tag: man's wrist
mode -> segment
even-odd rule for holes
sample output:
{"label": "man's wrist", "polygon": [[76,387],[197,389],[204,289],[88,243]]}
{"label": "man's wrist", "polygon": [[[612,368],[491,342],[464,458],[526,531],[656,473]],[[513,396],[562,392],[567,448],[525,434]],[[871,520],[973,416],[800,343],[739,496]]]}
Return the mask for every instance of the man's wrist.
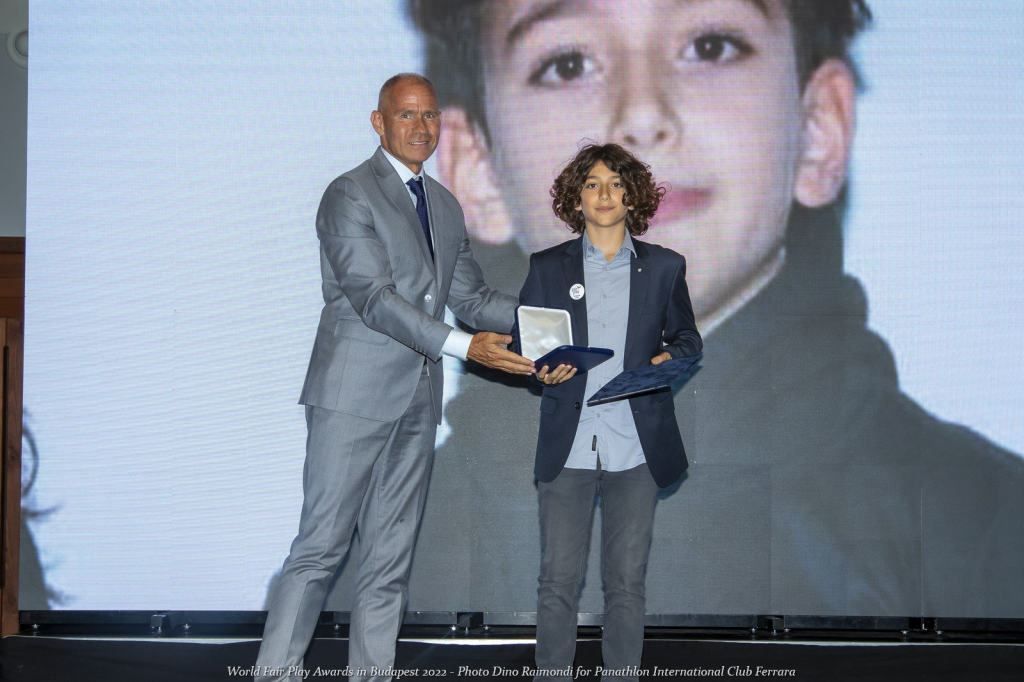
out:
{"label": "man's wrist", "polygon": [[473,336],[459,329],[453,328],[449,334],[442,348],[442,354],[466,361],[469,349]]}

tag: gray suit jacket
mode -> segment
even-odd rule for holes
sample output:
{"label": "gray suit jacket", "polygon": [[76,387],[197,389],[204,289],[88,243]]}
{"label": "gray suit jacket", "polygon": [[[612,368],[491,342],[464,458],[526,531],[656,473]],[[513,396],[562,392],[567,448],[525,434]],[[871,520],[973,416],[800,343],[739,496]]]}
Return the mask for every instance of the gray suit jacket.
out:
{"label": "gray suit jacket", "polygon": [[380,148],[370,159],[334,180],[326,189],[315,220],[319,239],[324,305],[299,403],[381,421],[393,421],[401,416],[409,406],[426,358],[435,413],[440,423],[443,380],[441,351],[452,327],[442,321],[446,304],[461,321],[474,328],[506,333],[513,327],[516,298],[488,288],[470,249],[462,211],[455,197],[431,177],[425,178],[435,256],[433,263],[409,192]]}

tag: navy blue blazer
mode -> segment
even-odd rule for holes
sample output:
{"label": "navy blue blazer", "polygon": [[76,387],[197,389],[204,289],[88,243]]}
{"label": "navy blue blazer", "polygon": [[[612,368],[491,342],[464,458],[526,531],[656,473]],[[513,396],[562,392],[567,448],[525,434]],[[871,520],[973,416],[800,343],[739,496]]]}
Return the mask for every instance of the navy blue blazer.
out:
{"label": "navy blue blazer", "polygon": [[[683,256],[667,248],[634,239],[635,255],[631,257],[629,308],[623,365],[625,370],[638,368],[649,364],[654,356],[666,351],[675,359],[702,351],[703,343],[696,326],[685,277],[685,260]],[[568,293],[572,285],[584,282],[582,236],[531,255],[529,273],[520,294],[520,304],[568,310],[571,315],[574,344],[588,346],[588,323],[585,297],[575,302]],[[656,483],[661,487],[667,487],[677,480],[687,466],[685,451],[677,425],[671,391],[665,390],[628,399],[647,464]],[[586,375],[580,375],[556,386],[545,386],[541,399],[541,415],[534,474],[539,481],[550,482],[561,472],[568,458],[579,422],[586,385]]]}

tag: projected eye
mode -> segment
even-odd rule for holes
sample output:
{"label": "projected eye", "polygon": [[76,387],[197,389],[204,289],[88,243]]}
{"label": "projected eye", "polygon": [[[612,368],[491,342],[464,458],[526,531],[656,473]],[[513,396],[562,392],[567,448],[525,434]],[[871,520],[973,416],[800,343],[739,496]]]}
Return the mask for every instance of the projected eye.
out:
{"label": "projected eye", "polygon": [[591,76],[598,71],[596,62],[578,49],[574,49],[557,54],[544,60],[541,64],[529,77],[529,83],[533,85],[548,86],[554,86]]}
{"label": "projected eye", "polygon": [[752,53],[753,49],[748,43],[734,36],[722,33],[708,33],[700,36],[685,48],[682,59],[689,62],[703,62],[726,63],[735,61]]}

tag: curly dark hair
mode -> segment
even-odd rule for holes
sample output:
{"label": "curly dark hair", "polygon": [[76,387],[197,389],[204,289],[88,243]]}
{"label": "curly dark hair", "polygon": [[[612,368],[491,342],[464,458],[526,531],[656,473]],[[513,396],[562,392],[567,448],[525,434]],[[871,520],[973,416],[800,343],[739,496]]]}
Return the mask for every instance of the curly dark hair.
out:
{"label": "curly dark hair", "polygon": [[[489,144],[490,136],[484,109],[485,84],[480,36],[486,17],[485,9],[492,0],[405,0],[409,17],[426,39],[426,76],[435,82],[438,102],[441,107],[456,106],[462,108],[471,122],[480,127]],[[871,22],[872,14],[865,0],[783,0],[783,5],[792,26],[799,84],[803,87],[822,63],[829,59],[840,59],[857,75],[856,69],[849,52],[850,42]]]}
{"label": "curly dark hair", "polygon": [[627,213],[625,227],[633,237],[647,233],[650,220],[655,214],[666,189],[655,182],[649,166],[620,145],[611,144],[589,144],[584,146],[559,174],[550,190],[553,212],[576,234],[582,234],[586,226],[583,213],[577,210],[586,179],[596,164],[603,162],[609,169],[618,174],[625,188],[623,204],[633,207]]}

